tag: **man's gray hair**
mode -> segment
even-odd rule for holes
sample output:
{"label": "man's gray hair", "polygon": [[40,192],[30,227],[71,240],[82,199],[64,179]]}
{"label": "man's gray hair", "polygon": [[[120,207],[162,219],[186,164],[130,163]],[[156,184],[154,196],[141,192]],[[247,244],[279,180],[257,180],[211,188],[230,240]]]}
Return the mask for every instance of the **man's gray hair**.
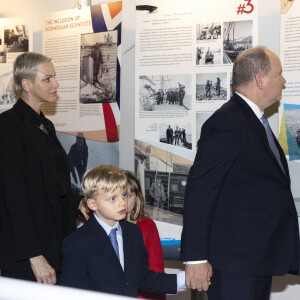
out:
{"label": "man's gray hair", "polygon": [[51,58],[41,54],[33,52],[25,52],[17,57],[14,62],[13,67],[13,75],[16,88],[19,92],[22,92],[23,88],[22,87],[22,80],[25,79],[31,80],[29,81],[33,83],[35,82],[36,74],[37,67],[45,63],[51,62]]}
{"label": "man's gray hair", "polygon": [[256,46],[258,47],[251,48],[244,51],[239,54],[236,59],[233,66],[232,81],[232,86],[234,90],[238,87],[242,86],[246,86],[253,81],[255,77],[258,73],[262,73],[267,76],[271,68],[270,64],[270,60],[267,52],[270,51],[266,48],[261,46]]}

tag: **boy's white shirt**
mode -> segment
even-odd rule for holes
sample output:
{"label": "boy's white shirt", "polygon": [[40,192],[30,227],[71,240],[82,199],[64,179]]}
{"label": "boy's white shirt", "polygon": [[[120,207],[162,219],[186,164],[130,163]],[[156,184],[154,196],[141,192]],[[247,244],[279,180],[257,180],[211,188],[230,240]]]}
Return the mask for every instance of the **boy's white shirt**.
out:
{"label": "boy's white shirt", "polygon": [[116,233],[119,250],[120,263],[122,267],[123,271],[124,269],[124,257],[123,242],[122,233],[122,229],[118,221],[117,222],[113,227],[110,226],[98,218],[95,212],[93,213],[97,221],[102,227],[105,231],[108,236],[110,232],[113,228],[117,228],[118,229]]}

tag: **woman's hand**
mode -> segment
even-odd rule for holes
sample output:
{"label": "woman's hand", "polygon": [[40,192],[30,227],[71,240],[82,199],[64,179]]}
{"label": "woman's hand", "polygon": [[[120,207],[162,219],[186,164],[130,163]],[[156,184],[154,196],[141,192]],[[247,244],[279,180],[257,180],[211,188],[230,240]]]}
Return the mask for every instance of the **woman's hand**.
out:
{"label": "woman's hand", "polygon": [[52,268],[43,255],[33,257],[29,259],[31,267],[38,283],[50,284],[54,285],[56,282],[56,273],[54,269]]}
{"label": "woman's hand", "polygon": [[87,221],[89,219],[91,211],[87,205],[87,201],[85,197],[80,201],[80,203],[78,209],[79,209]]}

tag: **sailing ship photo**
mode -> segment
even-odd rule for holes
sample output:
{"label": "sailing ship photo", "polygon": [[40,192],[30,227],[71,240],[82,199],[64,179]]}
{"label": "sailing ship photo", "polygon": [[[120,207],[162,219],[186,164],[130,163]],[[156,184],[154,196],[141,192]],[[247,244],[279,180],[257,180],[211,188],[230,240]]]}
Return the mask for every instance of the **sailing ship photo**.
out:
{"label": "sailing ship photo", "polygon": [[224,23],[223,38],[223,64],[233,64],[238,54],[243,51],[249,48],[253,48],[253,21],[249,20],[250,21],[226,22]]}

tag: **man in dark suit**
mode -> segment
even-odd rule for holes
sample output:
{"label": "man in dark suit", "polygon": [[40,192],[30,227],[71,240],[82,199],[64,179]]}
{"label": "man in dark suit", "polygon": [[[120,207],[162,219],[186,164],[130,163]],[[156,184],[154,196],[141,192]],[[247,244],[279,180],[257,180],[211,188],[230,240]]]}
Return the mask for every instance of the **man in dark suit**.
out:
{"label": "man in dark suit", "polygon": [[184,280],[184,271],[179,275],[171,274],[159,273],[149,270],[147,253],[140,228],[135,224],[123,220],[126,216],[127,195],[124,190],[127,182],[125,171],[113,166],[106,165],[93,167],[84,175],[82,184],[83,192],[87,199],[87,204],[92,213],[87,223],[65,239],[63,246],[63,263],[60,284],[67,286],[134,297],[138,296],[138,289],[154,293],[177,293],[177,288],[184,287],[179,283]]}
{"label": "man in dark suit", "polygon": [[242,52],[237,58],[233,67],[233,86],[235,93],[231,99],[212,115],[203,125],[196,158],[189,174],[185,198],[184,223],[182,235],[182,258],[186,264],[186,286],[195,289],[208,291],[209,300],[221,299],[226,300],[269,300],[272,276],[298,272],[299,260],[299,234],[297,214],[291,192],[288,165],[283,151],[268,125],[262,112],[269,106],[280,101],[283,86],[285,82],[279,58],[272,52],[262,47],[256,47]]}
{"label": "man in dark suit", "polygon": [[173,130],[170,125],[169,125],[166,131],[167,143],[169,144],[173,144]]}

